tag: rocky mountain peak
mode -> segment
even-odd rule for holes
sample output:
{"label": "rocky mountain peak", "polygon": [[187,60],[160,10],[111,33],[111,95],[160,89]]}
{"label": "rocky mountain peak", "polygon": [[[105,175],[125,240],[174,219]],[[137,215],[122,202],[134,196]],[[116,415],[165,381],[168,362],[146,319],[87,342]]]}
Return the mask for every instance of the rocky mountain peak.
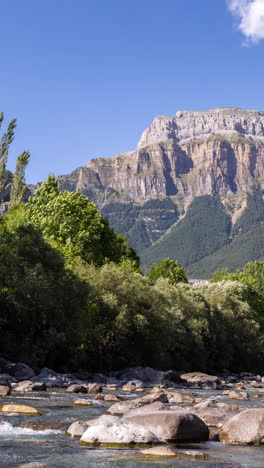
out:
{"label": "rocky mountain peak", "polygon": [[181,145],[183,145],[193,140],[203,140],[208,138],[213,135],[222,135],[227,137],[240,136],[253,140],[264,142],[264,111],[247,110],[223,107],[204,111],[177,111],[175,117],[164,116],[160,116],[154,119],[149,128],[144,131],[138,144],[138,149],[146,146],[171,139]]}

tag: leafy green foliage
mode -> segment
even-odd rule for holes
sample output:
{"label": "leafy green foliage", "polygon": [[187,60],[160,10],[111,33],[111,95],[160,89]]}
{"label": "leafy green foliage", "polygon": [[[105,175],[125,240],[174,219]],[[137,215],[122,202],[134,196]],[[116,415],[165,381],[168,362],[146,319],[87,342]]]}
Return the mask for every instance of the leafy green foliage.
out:
{"label": "leafy green foliage", "polygon": [[11,192],[11,205],[18,205],[22,203],[23,202],[26,189],[25,178],[25,170],[28,164],[30,156],[29,152],[25,151],[20,155],[17,159],[16,167],[13,180]]}
{"label": "leafy green foliage", "polygon": [[83,283],[71,273],[65,270],[63,259],[57,251],[49,246],[42,238],[40,233],[31,226],[20,226],[11,232],[2,227],[0,235],[0,328],[1,332],[0,353],[12,359],[28,362],[35,366],[46,364],[51,366],[58,367],[66,362],[72,346],[76,345],[79,339],[78,332],[80,325],[80,312],[88,293],[88,286]]}
{"label": "leafy green foliage", "polygon": [[170,283],[174,284],[182,282],[187,283],[187,278],[184,270],[178,262],[168,258],[164,258],[160,263],[156,263],[152,264],[150,271],[148,275],[149,279],[153,282],[156,282],[160,278],[168,278]]}
{"label": "leafy green foliage", "polygon": [[[7,129],[5,133],[3,135],[1,139],[0,146],[0,203],[2,200],[2,192],[4,187],[4,183],[6,175],[6,166],[8,155],[9,147],[12,142],[14,138],[14,130],[16,126],[16,119],[13,119],[9,124]],[[3,113],[1,113],[0,116],[0,130],[4,118]]]}
{"label": "leafy green foliage", "polygon": [[[18,211],[10,211],[7,216],[6,222],[9,226],[13,223],[17,223],[18,217],[18,213],[22,223],[27,224],[31,224],[41,231],[45,240],[61,251],[66,259],[70,260],[76,256],[79,256],[87,262],[101,265],[108,261],[122,262],[126,258],[134,261],[138,266],[139,260],[132,248],[129,245],[125,237],[121,235],[117,236],[113,230],[109,227],[108,223],[100,214],[93,203],[79,193],[73,192],[61,192],[54,176],[49,176],[46,182],[45,181],[36,192],[36,196],[30,198],[28,203],[25,205],[24,212]],[[15,219],[12,221],[13,215]]]}

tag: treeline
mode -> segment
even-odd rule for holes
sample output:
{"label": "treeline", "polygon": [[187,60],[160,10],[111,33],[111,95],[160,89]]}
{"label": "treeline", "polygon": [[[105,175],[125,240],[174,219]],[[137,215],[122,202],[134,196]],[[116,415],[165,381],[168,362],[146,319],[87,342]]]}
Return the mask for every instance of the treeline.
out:
{"label": "treeline", "polygon": [[[263,309],[264,301],[264,262],[255,262],[247,265],[243,271],[232,274],[226,271],[216,273],[209,284],[192,286],[188,284],[185,272],[177,262],[166,259],[152,266],[147,276],[142,276],[138,257],[124,236],[116,234],[91,201],[78,193],[60,191],[55,177],[50,176],[27,203],[23,203],[25,158],[18,168],[15,179],[16,194],[11,207],[0,222],[0,355],[15,361],[23,361],[37,368],[46,366],[59,370],[108,370],[137,365],[150,366],[163,369],[204,370],[263,371],[264,353],[263,341],[264,337]],[[2,143],[0,154],[6,165],[5,148]]]}
{"label": "treeline", "polygon": [[27,203],[12,207],[0,223],[0,302],[1,306],[0,327],[1,336],[0,354],[14,360],[20,359],[36,367],[45,365],[57,369],[71,369],[110,370],[126,366],[143,365],[166,369],[202,370],[227,368],[231,370],[261,370],[264,356],[263,345],[264,332],[263,323],[263,293],[264,263],[258,262],[246,267],[244,273],[230,274],[226,271],[216,274],[210,284],[193,286],[189,285],[184,271],[177,262],[167,259],[152,266],[148,276],[143,276],[139,268],[139,259],[124,236],[115,234],[100,214],[93,203],[78,193],[60,191],[55,178],[51,175]]}

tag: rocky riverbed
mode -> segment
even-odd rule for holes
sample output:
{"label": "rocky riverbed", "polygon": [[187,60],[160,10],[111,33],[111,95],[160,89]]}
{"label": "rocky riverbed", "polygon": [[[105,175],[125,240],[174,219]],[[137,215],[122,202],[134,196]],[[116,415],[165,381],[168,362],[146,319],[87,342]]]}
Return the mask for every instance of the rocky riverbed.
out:
{"label": "rocky riverbed", "polygon": [[165,467],[176,468],[259,468],[264,466],[264,379],[258,375],[224,373],[220,376],[197,373],[182,374],[173,371],[165,372],[147,368],[136,368],[128,369],[105,376],[101,374],[85,375],[58,374],[48,369],[43,369],[37,374],[26,365],[0,360],[0,467],[39,468],[43,467],[102,468],[124,467],[135,468]]}

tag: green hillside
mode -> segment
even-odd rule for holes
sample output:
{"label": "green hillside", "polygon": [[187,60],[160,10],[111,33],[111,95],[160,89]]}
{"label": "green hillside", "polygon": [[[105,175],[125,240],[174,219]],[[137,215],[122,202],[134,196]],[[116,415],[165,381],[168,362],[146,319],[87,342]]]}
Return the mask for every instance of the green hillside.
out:
{"label": "green hillside", "polygon": [[226,268],[231,272],[243,268],[245,264],[251,261],[260,260],[264,259],[264,223],[259,223],[244,233],[239,234],[232,242],[216,252],[189,266],[188,270],[189,277],[202,278],[209,278],[214,271],[221,270]]}
{"label": "green hillside", "polygon": [[168,257],[178,261],[185,266],[191,265],[206,256],[218,250],[230,242],[231,226],[231,217],[226,212],[219,199],[206,195],[194,199],[186,213],[185,217],[168,232],[159,242],[143,251],[141,255],[141,261],[144,267],[148,268],[151,263],[158,262],[164,258]]}

